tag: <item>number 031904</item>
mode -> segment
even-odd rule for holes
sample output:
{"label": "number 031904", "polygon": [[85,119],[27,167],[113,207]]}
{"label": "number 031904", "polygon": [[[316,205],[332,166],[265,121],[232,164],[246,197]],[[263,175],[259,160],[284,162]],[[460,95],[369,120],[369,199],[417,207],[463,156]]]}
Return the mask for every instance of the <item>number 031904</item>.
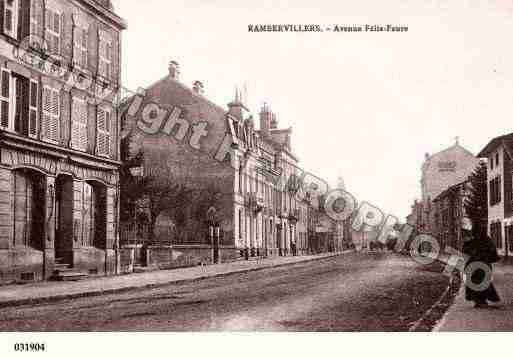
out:
{"label": "number 031904", "polygon": [[19,352],[43,352],[47,349],[44,343],[15,343],[14,346],[14,351]]}

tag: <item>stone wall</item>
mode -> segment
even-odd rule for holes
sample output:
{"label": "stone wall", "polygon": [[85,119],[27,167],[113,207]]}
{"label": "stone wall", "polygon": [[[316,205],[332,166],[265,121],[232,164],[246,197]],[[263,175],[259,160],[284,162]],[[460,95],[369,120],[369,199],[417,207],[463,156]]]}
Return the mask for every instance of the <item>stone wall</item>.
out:
{"label": "stone wall", "polygon": [[[160,269],[167,269],[185,267],[189,267],[212,263],[212,247],[205,245],[176,245],[172,246],[148,247],[147,252],[147,266]],[[220,263],[235,261],[240,258],[239,250],[233,247],[219,247],[219,257]]]}
{"label": "stone wall", "polygon": [[7,284],[16,282],[31,281],[36,281],[43,280],[44,266],[43,252],[26,247],[24,248],[18,248],[15,250],[4,250],[0,251],[0,284]]}

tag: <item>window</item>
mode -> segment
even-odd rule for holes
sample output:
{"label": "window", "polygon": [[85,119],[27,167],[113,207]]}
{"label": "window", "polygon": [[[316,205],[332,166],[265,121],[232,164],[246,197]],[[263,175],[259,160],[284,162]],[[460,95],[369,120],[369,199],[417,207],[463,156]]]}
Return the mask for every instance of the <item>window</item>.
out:
{"label": "window", "polygon": [[502,233],[501,222],[490,223],[490,235],[492,239],[495,243],[498,249],[502,249]]}
{"label": "window", "polygon": [[30,9],[30,31],[29,36],[30,34],[32,38],[39,34],[38,33],[38,20],[37,15],[36,2],[35,0],[31,0]]}
{"label": "window", "polygon": [[18,25],[18,0],[4,0],[4,33],[9,36],[17,39],[18,33],[17,35]]}
{"label": "window", "polygon": [[100,32],[99,39],[99,62],[98,71],[99,75],[107,79],[112,79],[112,41],[102,32]]}
{"label": "window", "polygon": [[39,113],[38,109],[39,105],[39,91],[38,93],[39,86],[38,82],[34,80],[30,80],[30,87],[29,94],[30,92],[29,101],[29,126],[28,133],[30,137],[36,137],[38,132],[38,121]]}
{"label": "window", "polygon": [[110,156],[111,142],[111,111],[102,107],[98,107],[97,116],[97,154],[103,156]]}
{"label": "window", "polygon": [[243,169],[242,164],[239,168],[239,173],[238,180],[239,182],[238,187],[239,193],[242,193],[243,191]]}
{"label": "window", "polygon": [[0,105],[0,128],[16,132],[19,134],[26,136],[36,137],[38,130],[38,81],[31,80],[16,73],[12,73],[4,68],[1,72]]}
{"label": "window", "polygon": [[45,12],[45,16],[46,20],[45,25],[45,39],[48,47],[48,51],[52,54],[57,55],[61,55],[61,44],[62,22],[62,15],[54,10],[47,8]]}
{"label": "window", "polygon": [[493,206],[501,202],[502,198],[501,199],[502,193],[502,189],[501,176],[497,176],[497,177],[493,179],[489,182],[489,186],[490,206]]}
{"label": "window", "polygon": [[0,83],[1,81],[0,87],[1,85],[0,92],[0,128],[7,129],[11,127],[10,114],[10,71],[3,69],[1,71]]}
{"label": "window", "polygon": [[495,157],[496,161],[496,166],[499,166],[499,153],[497,152]]}
{"label": "window", "polygon": [[59,90],[46,86],[43,89],[43,104],[42,135],[45,140],[56,143],[59,139],[59,130],[60,108],[60,94]]}
{"label": "window", "polygon": [[87,69],[88,63],[88,30],[75,25],[73,36],[74,40],[73,41],[74,45],[73,56],[73,61],[75,65],[83,69]]}
{"label": "window", "polygon": [[73,98],[72,107],[72,117],[71,119],[72,123],[71,134],[71,144],[72,148],[82,151],[87,151],[87,103],[85,100],[77,98]]}
{"label": "window", "polygon": [[495,157],[491,156],[489,161],[490,163],[490,169],[493,170],[494,166],[493,161],[494,163],[494,158]]}

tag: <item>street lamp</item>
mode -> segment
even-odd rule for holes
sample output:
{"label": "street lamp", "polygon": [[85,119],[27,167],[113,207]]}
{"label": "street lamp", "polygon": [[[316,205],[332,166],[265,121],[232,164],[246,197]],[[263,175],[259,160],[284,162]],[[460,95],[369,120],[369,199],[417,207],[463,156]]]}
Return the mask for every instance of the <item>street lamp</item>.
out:
{"label": "street lamp", "polygon": [[219,251],[220,229],[220,225],[216,218],[217,211],[215,207],[210,207],[207,213],[207,221],[209,228],[209,236],[211,248],[211,252],[212,264],[217,264],[219,261]]}

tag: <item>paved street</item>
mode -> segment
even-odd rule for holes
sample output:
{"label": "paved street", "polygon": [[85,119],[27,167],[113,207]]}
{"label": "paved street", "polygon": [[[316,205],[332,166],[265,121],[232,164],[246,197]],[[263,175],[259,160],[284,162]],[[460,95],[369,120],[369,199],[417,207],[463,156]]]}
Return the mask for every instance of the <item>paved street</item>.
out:
{"label": "paved street", "polygon": [[[442,275],[440,265],[420,266],[407,257],[391,254],[374,254],[352,253],[346,255],[310,262],[182,284],[168,285],[156,288],[134,290],[123,293],[67,300],[38,305],[4,308],[0,310],[0,331],[160,331],[217,330],[310,331],[407,331],[437,301],[448,286],[449,278]],[[434,312],[430,319],[418,326],[418,330],[429,330],[443,313]]]}

